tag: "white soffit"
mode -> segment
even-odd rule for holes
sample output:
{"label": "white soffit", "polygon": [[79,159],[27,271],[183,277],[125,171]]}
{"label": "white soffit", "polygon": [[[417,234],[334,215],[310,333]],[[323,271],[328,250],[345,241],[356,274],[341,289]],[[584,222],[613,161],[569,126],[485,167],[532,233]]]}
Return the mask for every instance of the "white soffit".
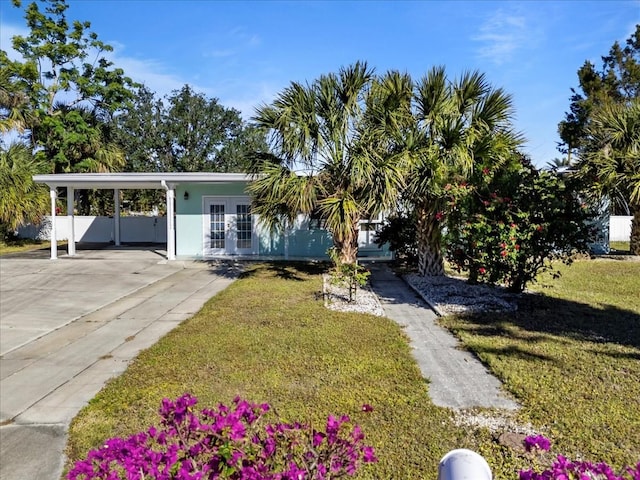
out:
{"label": "white soffit", "polygon": [[71,187],[77,189],[164,189],[166,184],[170,188],[182,184],[189,184],[198,183],[205,184],[247,182],[253,178],[249,175],[242,173],[207,173],[189,172],[177,173],[173,172],[167,173],[78,173],[34,175],[34,182],[47,184],[50,188],[61,187]]}

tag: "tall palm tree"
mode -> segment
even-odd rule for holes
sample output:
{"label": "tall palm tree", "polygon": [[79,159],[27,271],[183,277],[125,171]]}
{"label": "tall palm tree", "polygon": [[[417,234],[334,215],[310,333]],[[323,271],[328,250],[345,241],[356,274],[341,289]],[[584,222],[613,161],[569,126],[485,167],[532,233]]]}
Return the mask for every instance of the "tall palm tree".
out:
{"label": "tall palm tree", "polygon": [[415,129],[407,138],[406,149],[411,160],[404,197],[414,206],[417,219],[416,232],[418,243],[418,270],[420,275],[444,275],[444,264],[441,249],[441,231],[446,199],[445,184],[461,181],[470,177],[474,171],[496,167],[508,161],[523,138],[512,129],[513,108],[511,98],[502,89],[492,89],[483,74],[476,72],[465,73],[458,81],[449,82],[444,67],[434,67],[417,84],[415,90]]}
{"label": "tall palm tree", "polygon": [[578,171],[577,175],[582,178],[587,186],[587,192],[594,198],[605,196],[612,198],[621,197],[627,199],[632,215],[630,250],[634,255],[640,255],[640,99],[635,98],[628,103],[607,103],[596,111],[588,128],[588,143],[577,164]]}
{"label": "tall palm tree", "polygon": [[29,147],[21,143],[13,143],[7,149],[0,143],[0,192],[0,223],[4,232],[13,232],[21,225],[38,222],[47,211],[49,200],[48,190],[45,185],[33,183],[33,175],[42,173],[46,171],[46,165],[34,158]]}
{"label": "tall palm tree", "polygon": [[272,104],[260,107],[254,119],[259,126],[269,130],[272,154],[257,156],[252,165],[252,172],[258,174],[250,186],[254,212],[274,230],[292,222],[299,213],[318,215],[332,235],[341,263],[354,263],[357,257],[359,221],[367,216],[374,215],[387,208],[394,202],[403,178],[401,163],[403,152],[393,149],[394,140],[381,134],[395,129],[390,125],[402,122],[410,110],[411,94],[411,79],[407,76],[391,71],[378,80],[366,63],[359,62],[348,67],[341,68],[337,74],[323,75],[309,85],[293,83],[278,95]]}

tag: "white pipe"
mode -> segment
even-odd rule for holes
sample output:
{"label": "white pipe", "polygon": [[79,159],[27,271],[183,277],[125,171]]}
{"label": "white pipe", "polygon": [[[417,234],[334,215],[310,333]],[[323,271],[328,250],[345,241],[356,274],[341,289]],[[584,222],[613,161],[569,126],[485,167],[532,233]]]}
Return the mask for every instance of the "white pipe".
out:
{"label": "white pipe", "polygon": [[476,452],[465,449],[457,449],[449,452],[440,460],[438,471],[438,480],[492,480],[492,475],[491,470],[488,464],[484,458]]}

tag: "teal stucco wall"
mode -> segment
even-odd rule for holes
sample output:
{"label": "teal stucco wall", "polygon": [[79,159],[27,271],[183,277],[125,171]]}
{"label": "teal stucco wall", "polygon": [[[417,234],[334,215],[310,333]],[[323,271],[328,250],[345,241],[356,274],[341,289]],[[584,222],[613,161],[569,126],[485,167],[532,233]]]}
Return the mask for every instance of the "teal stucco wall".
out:
{"label": "teal stucco wall", "polygon": [[[204,198],[212,196],[234,198],[249,197],[246,193],[246,183],[242,182],[235,183],[205,184],[181,184],[176,187],[176,254],[178,258],[186,258],[197,259],[205,258],[204,251]],[[328,259],[326,252],[332,245],[331,235],[325,230],[318,229],[310,230],[306,221],[301,216],[293,230],[286,236],[279,234],[272,234],[260,225],[258,219],[254,217],[254,239],[251,255],[272,258],[284,258],[287,250],[289,259],[306,258]],[[361,256],[391,257],[387,248],[370,250],[370,248],[361,250]],[[188,199],[185,199],[185,192],[188,192]]]}

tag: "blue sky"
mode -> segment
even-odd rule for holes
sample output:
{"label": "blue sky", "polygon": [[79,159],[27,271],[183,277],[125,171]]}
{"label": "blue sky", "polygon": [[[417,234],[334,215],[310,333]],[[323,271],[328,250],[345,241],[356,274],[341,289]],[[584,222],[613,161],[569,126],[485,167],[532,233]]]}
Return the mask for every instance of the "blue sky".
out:
{"label": "blue sky", "polygon": [[[614,41],[625,42],[640,21],[640,0],[558,1],[312,1],[110,0],[69,0],[68,20],[89,20],[98,37],[115,48],[111,59],[135,80],[143,83],[162,96],[187,83],[226,106],[236,108],[248,119],[257,105],[270,102],[291,81],[309,81],[359,60],[365,60],[379,72],[394,68],[419,78],[435,65],[445,65],[450,76],[456,77],[466,70],[479,70],[485,73],[493,86],[502,88],[513,96],[516,109],[516,126],[528,139],[525,150],[539,166],[560,155],[556,150],[557,126],[569,105],[570,88],[577,86],[577,70],[587,59],[599,66]],[[0,49],[9,50],[11,35],[26,32],[22,11],[11,6],[10,0],[0,0]]]}

